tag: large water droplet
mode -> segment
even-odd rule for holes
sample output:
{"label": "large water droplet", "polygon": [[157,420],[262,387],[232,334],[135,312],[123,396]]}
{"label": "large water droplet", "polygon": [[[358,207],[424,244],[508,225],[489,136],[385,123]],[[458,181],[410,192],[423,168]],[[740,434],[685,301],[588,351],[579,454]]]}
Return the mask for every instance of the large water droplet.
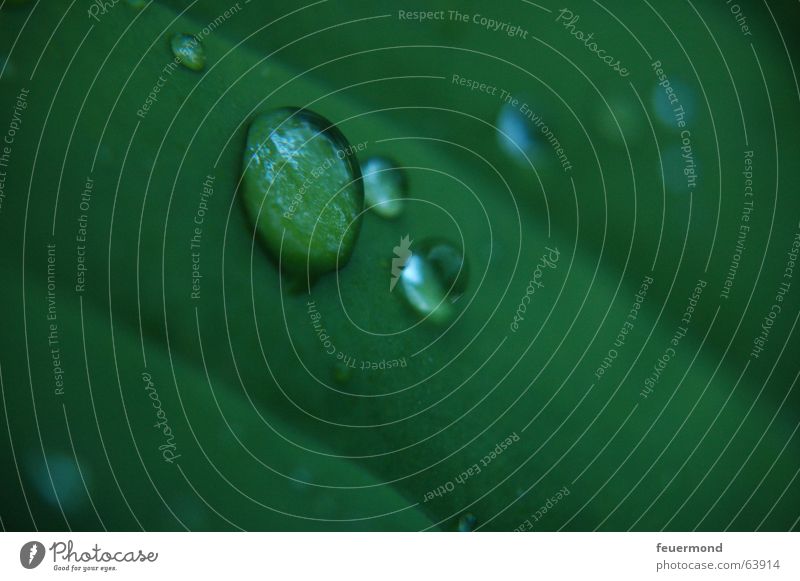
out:
{"label": "large water droplet", "polygon": [[407,178],[405,172],[396,165],[391,159],[381,156],[371,156],[361,166],[364,184],[365,202],[368,208],[380,216],[386,218],[396,218],[402,211],[405,198],[407,194]]}
{"label": "large water droplet", "polygon": [[460,517],[458,527],[458,532],[472,532],[477,524],[477,518],[473,514],[469,513],[465,513]]}
{"label": "large water droplet", "polygon": [[352,153],[353,149],[339,130],[323,117],[307,110],[284,108],[271,111],[257,117],[250,126],[244,157],[243,199],[246,208],[268,250],[276,260],[280,259],[284,270],[297,275],[309,275],[314,278],[345,264],[352,253],[360,228],[360,216],[364,203],[363,185],[359,167]]}
{"label": "large water droplet", "polygon": [[194,71],[199,71],[204,68],[206,60],[205,50],[202,43],[192,35],[186,34],[175,34],[170,41],[171,50],[177,61],[187,68]]}
{"label": "large water droplet", "polygon": [[411,255],[405,262],[400,278],[400,285],[403,295],[414,310],[435,323],[444,323],[450,321],[456,313],[455,303],[465,291],[467,280],[467,265],[462,252],[448,242],[436,238],[423,241],[414,247],[412,242]]}

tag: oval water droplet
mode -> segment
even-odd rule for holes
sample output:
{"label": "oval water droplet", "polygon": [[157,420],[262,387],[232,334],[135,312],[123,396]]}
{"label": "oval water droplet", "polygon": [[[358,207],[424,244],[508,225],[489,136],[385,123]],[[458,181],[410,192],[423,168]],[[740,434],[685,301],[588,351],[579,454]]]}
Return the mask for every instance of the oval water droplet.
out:
{"label": "oval water droplet", "polygon": [[360,228],[360,217],[364,203],[363,185],[360,170],[347,140],[331,122],[308,110],[282,108],[265,113],[255,119],[249,129],[244,157],[243,200],[247,211],[267,249],[288,273],[305,276],[306,272],[313,278],[344,265],[352,253]]}
{"label": "oval water droplet", "polygon": [[399,216],[403,209],[404,199],[407,195],[407,178],[404,170],[400,169],[395,162],[384,156],[371,156],[361,166],[364,184],[365,202],[368,208],[381,217],[390,219]]}
{"label": "oval water droplet", "polygon": [[187,68],[194,71],[199,71],[204,68],[206,60],[205,50],[202,42],[191,35],[181,33],[173,35],[170,41],[171,50],[177,61]]}
{"label": "oval water droplet", "polygon": [[450,243],[440,239],[432,238],[410,246],[411,256],[406,259],[400,277],[400,285],[403,295],[411,307],[418,313],[436,323],[444,323],[450,321],[456,313],[455,303],[465,291],[467,280],[467,264],[462,252]]}
{"label": "oval water droplet", "polygon": [[459,532],[472,532],[477,524],[477,519],[472,513],[466,513],[459,518],[458,528]]}
{"label": "oval water droplet", "polygon": [[520,163],[527,163],[525,156],[535,162],[534,156],[540,149],[541,145],[536,135],[532,123],[518,108],[506,102],[501,107],[496,120],[498,144],[505,153]]}

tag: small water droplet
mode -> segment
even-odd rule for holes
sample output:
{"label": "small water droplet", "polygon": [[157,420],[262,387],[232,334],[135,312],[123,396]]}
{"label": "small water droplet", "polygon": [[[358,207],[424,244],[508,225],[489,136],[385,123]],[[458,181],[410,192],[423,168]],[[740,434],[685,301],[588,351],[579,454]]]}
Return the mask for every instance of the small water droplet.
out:
{"label": "small water droplet", "polygon": [[246,210],[268,250],[276,260],[280,259],[284,270],[292,274],[305,276],[306,270],[314,278],[345,264],[352,253],[360,228],[360,216],[364,203],[363,185],[359,167],[344,136],[331,122],[308,110],[282,108],[265,113],[256,118],[250,126],[244,156],[243,200]]}
{"label": "small water droplet", "polygon": [[200,71],[204,68],[206,60],[205,50],[202,43],[193,36],[189,34],[182,33],[173,35],[170,41],[171,50],[177,61],[189,69],[195,71]]}
{"label": "small water droplet", "polygon": [[696,100],[695,93],[689,84],[679,79],[671,82],[670,87],[672,91],[669,96],[660,84],[654,87],[652,95],[652,105],[655,118],[666,128],[678,131],[683,128],[678,124],[679,119],[689,125],[694,121],[696,106]]}
{"label": "small water droplet", "polygon": [[[66,511],[76,510],[82,505],[87,497],[81,474],[74,458],[59,452],[46,454],[43,460],[40,453],[30,455],[30,465],[32,466],[31,475],[34,487],[44,500],[52,506],[60,506]],[[87,466],[83,466],[83,477],[86,481],[86,487],[90,486],[91,476]]]}
{"label": "small water droplet", "polygon": [[361,166],[364,183],[365,203],[373,212],[382,217],[390,219],[399,216],[403,209],[404,199],[407,195],[407,178],[404,170],[400,169],[395,162],[384,156],[371,156]]}
{"label": "small water droplet", "polygon": [[477,519],[472,513],[466,513],[460,517],[458,525],[458,532],[472,532],[477,524]]}
{"label": "small water droplet", "polygon": [[534,161],[534,155],[540,151],[541,145],[536,135],[533,123],[516,107],[506,102],[501,107],[496,120],[498,144],[505,153],[520,163],[527,163],[525,156]]}
{"label": "small water droplet", "polygon": [[407,260],[400,276],[400,285],[403,295],[414,310],[435,323],[444,323],[450,321],[456,313],[455,303],[465,291],[467,280],[467,264],[462,252],[448,242],[434,238],[420,242],[411,248],[412,255]]}

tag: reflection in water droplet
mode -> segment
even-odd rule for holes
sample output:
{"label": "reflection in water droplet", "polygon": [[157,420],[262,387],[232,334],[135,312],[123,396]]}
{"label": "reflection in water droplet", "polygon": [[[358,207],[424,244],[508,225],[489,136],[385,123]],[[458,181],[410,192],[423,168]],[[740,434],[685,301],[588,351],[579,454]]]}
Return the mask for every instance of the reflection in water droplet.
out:
{"label": "reflection in water droplet", "polygon": [[406,262],[400,277],[400,286],[403,295],[414,310],[435,323],[444,323],[450,321],[456,313],[455,303],[463,293],[466,287],[468,270],[463,254],[451,244],[439,239],[428,239],[411,247],[412,255]]}
{"label": "reflection in water droplet", "polygon": [[404,199],[407,195],[407,180],[405,172],[396,165],[391,159],[380,156],[371,156],[361,166],[364,183],[365,202],[368,208],[383,218],[395,218],[403,211]]}
{"label": "reflection in water droplet", "polygon": [[541,146],[537,137],[532,122],[522,114],[518,108],[506,102],[500,109],[496,122],[498,142],[500,147],[511,157],[521,163],[527,163],[525,156],[534,161],[534,154],[538,153]]}
{"label": "reflection in water droplet", "polygon": [[205,65],[206,59],[205,51],[202,43],[193,36],[188,34],[176,34],[170,39],[170,44],[173,54],[178,61],[187,68],[194,71],[199,71],[203,69]]}
{"label": "reflection in water droplet", "polygon": [[472,513],[466,513],[460,517],[458,527],[459,532],[472,532],[477,524],[477,519]]}
{"label": "reflection in water droplet", "polygon": [[307,267],[312,278],[333,270],[347,262],[353,250],[360,228],[360,215],[364,203],[363,184],[358,164],[352,153],[353,149],[339,130],[323,117],[307,110],[284,108],[271,111],[257,117],[250,126],[244,156],[243,200],[247,211],[265,245],[276,261],[280,258],[284,270],[305,277]]}

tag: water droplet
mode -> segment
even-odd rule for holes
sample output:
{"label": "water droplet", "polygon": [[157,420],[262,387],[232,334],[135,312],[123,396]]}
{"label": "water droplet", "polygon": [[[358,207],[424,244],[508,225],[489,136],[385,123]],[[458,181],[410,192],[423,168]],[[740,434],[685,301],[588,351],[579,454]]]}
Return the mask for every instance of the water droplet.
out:
{"label": "water droplet", "polygon": [[363,187],[360,170],[347,140],[333,124],[315,113],[305,110],[282,108],[265,113],[255,119],[249,129],[244,157],[243,202],[249,215],[268,250],[287,272],[305,276],[307,270],[312,278],[333,270],[347,262],[353,250],[360,228],[360,216],[364,202]]}
{"label": "water droplet", "polygon": [[521,163],[527,163],[526,156],[534,162],[534,155],[539,152],[541,145],[535,133],[534,127],[530,120],[516,107],[506,102],[501,108],[497,116],[496,125],[498,130],[497,134],[499,146],[511,157]]}
{"label": "water droplet", "polygon": [[448,242],[435,238],[422,241],[414,247],[412,242],[411,250],[412,254],[407,260],[400,276],[400,285],[403,295],[414,310],[435,323],[444,323],[450,321],[456,313],[455,304],[466,288],[467,276],[467,264],[462,252]]}
{"label": "water droplet", "polygon": [[176,60],[189,69],[195,71],[199,71],[204,68],[206,60],[205,51],[202,43],[193,36],[189,34],[175,34],[170,41],[171,48]]}
{"label": "water droplet", "polygon": [[458,525],[458,532],[472,532],[477,524],[477,519],[472,513],[466,513],[460,517]]}
{"label": "water droplet", "polygon": [[388,158],[380,156],[371,156],[361,166],[364,183],[365,204],[374,212],[384,218],[395,218],[403,211],[404,199],[407,195],[407,178],[404,170],[400,169],[395,162]]}
{"label": "water droplet", "polygon": [[[59,452],[46,454],[43,460],[40,454],[31,454],[29,461],[34,487],[43,499],[52,506],[60,506],[66,511],[72,511],[78,509],[84,502],[87,496],[75,458]],[[86,485],[90,487],[91,477],[87,466],[83,466],[83,476],[86,480]]]}
{"label": "water droplet", "polygon": [[[656,85],[653,90],[652,99],[652,105],[655,118],[665,127],[676,131],[682,129],[678,124],[679,117],[687,124],[691,124],[694,120],[696,105],[695,93],[689,84],[681,80],[673,80],[670,85],[673,91],[672,98],[678,100],[671,102],[662,85]],[[679,111],[682,106],[683,112]]]}
{"label": "water droplet", "polygon": [[687,195],[697,189],[697,185],[690,187],[691,183],[699,184],[702,180],[702,164],[698,159],[697,151],[692,152],[691,158],[685,158],[680,145],[669,145],[662,150],[662,159],[664,183],[667,191],[681,195]]}

